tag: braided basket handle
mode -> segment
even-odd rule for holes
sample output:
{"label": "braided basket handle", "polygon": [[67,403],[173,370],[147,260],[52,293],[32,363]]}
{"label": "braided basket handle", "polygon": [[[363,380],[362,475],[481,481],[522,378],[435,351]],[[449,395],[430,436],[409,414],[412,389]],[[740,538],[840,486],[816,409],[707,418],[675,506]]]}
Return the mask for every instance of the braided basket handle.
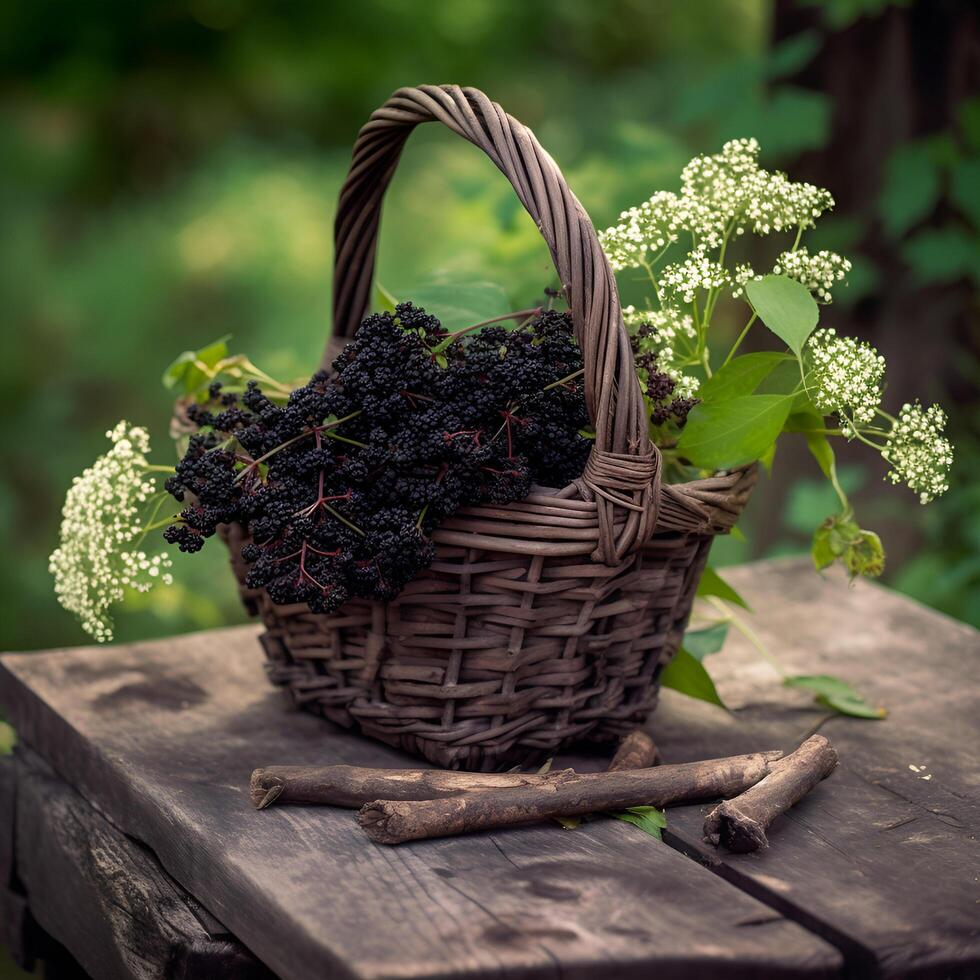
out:
{"label": "braided basket handle", "polygon": [[[614,565],[640,547],[654,531],[659,498],[660,454],[649,438],[641,391],[637,379],[629,339],[623,321],[616,283],[589,216],[568,187],[558,167],[530,131],[477,89],[446,85],[400,89],[372,115],[358,135],[348,176],[340,195],[335,225],[333,319],[335,336],[352,336],[367,308],[373,275],[382,200],[409,133],[420,123],[437,120],[484,151],[509,181],[546,241],[567,300],[584,361],[586,406],[596,429],[596,439],[581,481],[597,502],[599,537],[594,559]],[[330,356],[324,353],[323,367],[329,367]]]}

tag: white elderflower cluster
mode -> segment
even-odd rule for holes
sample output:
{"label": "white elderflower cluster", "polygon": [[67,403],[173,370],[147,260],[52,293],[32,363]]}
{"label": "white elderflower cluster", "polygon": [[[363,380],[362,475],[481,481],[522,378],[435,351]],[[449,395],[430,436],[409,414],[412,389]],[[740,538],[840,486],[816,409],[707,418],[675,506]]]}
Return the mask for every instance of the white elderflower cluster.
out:
{"label": "white elderflower cluster", "polygon": [[678,240],[681,230],[693,235],[697,250],[718,250],[728,235],[742,235],[747,229],[759,235],[812,226],[819,215],[834,205],[829,192],[804,182],[793,182],[784,173],[767,171],[758,165],[759,145],[755,139],[738,139],[727,142],[719,153],[694,157],[683,169],[681,194],[658,192],[647,201],[622,213],[618,224],[600,233],[600,241],[614,271],[640,267]]}
{"label": "white elderflower cluster", "polygon": [[709,256],[707,246],[700,245],[689,253],[683,261],[666,265],[661,272],[660,281],[662,288],[669,293],[679,294],[685,303],[692,303],[698,290],[702,289],[706,290],[727,285],[730,281],[729,274],[720,263]]}
{"label": "white elderflower cluster", "polygon": [[652,329],[638,340],[640,354],[657,353],[657,368],[665,374],[675,383],[674,396],[680,398],[693,398],[700,384],[697,378],[684,374],[679,364],[680,358],[677,351],[677,339],[681,337],[692,341],[697,337],[692,317],[688,314],[683,314],[674,306],[655,311],[640,311],[630,305],[623,309],[624,322],[633,334],[641,327],[648,326]]}
{"label": "white elderflower cluster", "polygon": [[754,139],[738,139],[727,142],[718,154],[694,157],[682,171],[682,197],[696,199],[714,214],[715,226],[724,229],[730,227],[739,235],[748,227],[756,234],[762,235],[794,228],[805,228],[814,224],[816,218],[834,204],[829,192],[804,182],[792,182],[785,173],[767,171],[758,165],[759,143]]}
{"label": "white elderflower cluster", "polygon": [[740,263],[735,266],[731,276],[733,298],[737,298],[742,295],[748,282],[763,278],[760,274],[756,273],[750,263]]}
{"label": "white elderflower cluster", "polygon": [[798,281],[825,303],[830,303],[832,299],[831,290],[836,283],[842,281],[851,270],[852,265],[849,260],[834,252],[822,250],[812,255],[804,248],[793,251],[783,252],[777,259],[773,272],[777,274],[784,274]]}
{"label": "white elderflower cluster", "polygon": [[947,418],[941,407],[935,404],[926,409],[918,401],[904,404],[888,437],[882,455],[892,468],[886,477],[894,484],[903,483],[919,495],[920,503],[926,504],[949,489],[948,474],[953,461],[953,444],[943,435]]}
{"label": "white elderflower cluster", "polygon": [[658,254],[677,239],[682,220],[678,196],[669,192],[658,192],[642,204],[621,213],[619,224],[599,233],[600,242],[614,271],[638,267],[648,260],[648,252]]}
{"label": "white elderflower cluster", "polygon": [[838,336],[832,327],[816,330],[807,344],[811,369],[808,384],[810,398],[817,409],[824,412],[834,412],[846,420],[843,429],[846,436],[853,437],[847,418],[857,424],[868,424],[873,421],[881,400],[885,361],[871,345],[848,338]]}
{"label": "white elderflower cluster", "polygon": [[756,235],[767,235],[773,231],[778,232],[793,228],[807,228],[813,226],[817,218],[825,211],[833,207],[834,202],[831,193],[807,182],[793,182],[783,172],[768,172],[760,169],[755,189],[749,194],[744,213],[746,221]]}
{"label": "white elderflower cluster", "polygon": [[50,556],[49,569],[55,580],[55,592],[62,605],[78,617],[83,628],[99,642],[112,640],[112,622],[108,612],[112,604],[121,600],[127,587],[146,593],[157,582],[172,584],[169,569],[172,563],[166,554],[148,555],[137,547],[143,531],[140,519],[140,510],[155,490],[154,482],[147,477],[149,435],[145,429],[120,421],[117,426],[106,434],[113,444],[112,448],[75,479],[66,496],[60,533],[60,546]]}

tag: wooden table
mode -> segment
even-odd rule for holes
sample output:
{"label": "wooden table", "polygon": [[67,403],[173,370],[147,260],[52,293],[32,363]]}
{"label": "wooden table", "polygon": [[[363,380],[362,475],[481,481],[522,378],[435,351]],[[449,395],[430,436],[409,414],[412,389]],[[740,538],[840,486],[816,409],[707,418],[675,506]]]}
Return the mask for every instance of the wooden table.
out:
{"label": "wooden table", "polygon": [[[5,655],[0,662],[0,706],[18,730],[22,745],[0,770],[0,939],[28,960],[43,941],[61,943],[93,977],[553,977],[980,977],[980,891],[977,887],[978,633],[876,586],[819,578],[801,561],[784,561],[741,567],[729,576],[756,609],[755,628],[794,672],[841,674],[891,713],[882,723],[827,716],[804,693],[781,687],[774,672],[736,634],[709,663],[731,713],[667,692],[650,727],[668,762],[774,747],[789,749],[817,726],[837,744],[840,769],[772,828],[770,851],[740,856],[716,851],[701,841],[702,806],[673,809],[664,845],[619,821],[599,820],[572,831],[544,825],[389,848],[367,842],[349,811],[285,806],[256,812],[245,791],[253,767],[280,762],[407,766],[411,759],[294,710],[265,682],[253,626],[142,644]],[[579,755],[569,761],[596,769],[599,758]]]}

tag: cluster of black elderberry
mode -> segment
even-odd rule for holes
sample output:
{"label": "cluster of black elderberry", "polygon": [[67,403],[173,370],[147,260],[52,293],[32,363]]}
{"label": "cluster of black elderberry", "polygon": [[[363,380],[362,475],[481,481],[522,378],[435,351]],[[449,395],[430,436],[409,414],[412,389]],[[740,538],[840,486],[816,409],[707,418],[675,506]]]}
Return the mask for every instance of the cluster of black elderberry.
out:
{"label": "cluster of black elderberry", "polygon": [[241,555],[250,564],[248,586],[265,588],[276,603],[307,603],[314,612],[333,611],[349,597],[391,599],[434,557],[430,531],[464,505],[521,500],[534,484],[562,487],[580,474],[592,443],[579,432],[588,423],[581,376],[582,360],[567,314],[549,311],[512,330],[494,326],[463,336],[446,335],[437,319],[408,303],[367,318],[328,374],[321,372],[278,405],[253,382],[240,397],[213,385],[208,403],[190,410],[198,429],[167,488],[186,507],[164,536],[183,551],[196,551],[221,525],[240,522],[252,536]]}
{"label": "cluster of black elderberry", "polygon": [[683,426],[691,409],[699,403],[699,399],[676,397],[674,393],[676,388],[676,381],[659,368],[657,352],[653,350],[644,352],[642,341],[655,332],[655,328],[648,324],[643,324],[631,336],[631,344],[636,368],[645,385],[645,399],[651,423],[655,426],[661,426],[671,421],[679,428]]}

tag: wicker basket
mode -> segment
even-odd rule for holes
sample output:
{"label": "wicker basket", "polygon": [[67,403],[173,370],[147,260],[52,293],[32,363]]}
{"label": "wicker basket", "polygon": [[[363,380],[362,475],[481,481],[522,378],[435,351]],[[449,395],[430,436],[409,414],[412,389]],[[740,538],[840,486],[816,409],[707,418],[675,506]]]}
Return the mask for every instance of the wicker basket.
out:
{"label": "wicker basket", "polygon": [[728,530],[737,519],[755,479],[754,467],[684,485],[660,486],[660,452],[651,444],[614,278],[600,247],[592,223],[533,134],[479,91],[451,86],[400,89],[374,114],[358,136],[348,177],[341,193],[335,228],[334,327],[336,337],[349,337],[366,310],[371,286],[382,199],[408,135],[418,123],[437,120],[484,151],[509,180],[547,242],[567,298],[585,363],[585,398],[597,431],[594,448],[581,478],[561,490],[537,488],[521,503],[463,509],[433,533],[437,553],[433,564],[390,603],[354,600],[332,615],[313,614],[305,605],[274,605],[265,591],[245,588],[246,567],[239,557],[247,533],[237,525],[224,530],[247,609],[263,618],[269,674],[303,707],[449,768],[492,770],[533,761],[577,740],[614,738],[643,720],[656,703],[658,673],[677,650],[713,535]]}

